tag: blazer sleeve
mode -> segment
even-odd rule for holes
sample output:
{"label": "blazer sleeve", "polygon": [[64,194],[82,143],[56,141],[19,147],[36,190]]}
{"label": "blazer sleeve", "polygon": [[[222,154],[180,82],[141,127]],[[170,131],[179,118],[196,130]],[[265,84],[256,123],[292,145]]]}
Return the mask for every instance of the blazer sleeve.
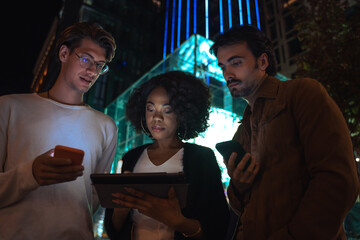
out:
{"label": "blazer sleeve", "polygon": [[124,223],[124,225],[121,231],[117,231],[114,227],[112,222],[112,218],[114,210],[115,209],[111,208],[105,210],[104,226],[109,238],[112,240],[130,240],[131,238],[132,221],[131,220],[130,213],[127,217]]}
{"label": "blazer sleeve", "polygon": [[225,239],[229,218],[229,210],[221,180],[221,173],[213,151],[208,148],[201,148],[197,150],[191,150],[184,155],[184,171],[189,177],[190,185],[188,195],[187,206],[183,212],[184,216],[196,219],[200,221],[205,239]]}

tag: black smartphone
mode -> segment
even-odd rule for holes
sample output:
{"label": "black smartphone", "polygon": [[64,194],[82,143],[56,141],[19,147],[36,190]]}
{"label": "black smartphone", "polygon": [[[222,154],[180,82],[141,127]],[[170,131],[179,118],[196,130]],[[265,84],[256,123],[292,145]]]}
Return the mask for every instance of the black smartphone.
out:
{"label": "black smartphone", "polygon": [[[232,140],[228,141],[222,142],[216,144],[216,148],[224,158],[224,159],[227,163],[233,151],[237,153],[237,156],[235,160],[235,167],[240,162],[246,153],[246,152],[238,141]],[[244,170],[246,170],[246,169],[250,163],[250,160],[245,167]]]}

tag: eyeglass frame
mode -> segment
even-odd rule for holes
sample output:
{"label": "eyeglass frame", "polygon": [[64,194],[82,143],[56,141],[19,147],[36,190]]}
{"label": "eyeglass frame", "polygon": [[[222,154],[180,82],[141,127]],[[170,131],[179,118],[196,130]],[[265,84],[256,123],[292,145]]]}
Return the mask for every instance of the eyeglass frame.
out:
{"label": "eyeglass frame", "polygon": [[[77,57],[79,58],[80,66],[83,68],[91,68],[94,64],[96,67],[96,72],[98,75],[102,75],[108,72],[109,71],[109,67],[106,63],[103,65],[100,64],[93,60],[91,56],[87,54],[86,53],[87,57],[83,56],[79,56],[76,52],[74,52]],[[83,63],[83,59],[86,59],[90,61],[88,63],[84,62]],[[101,66],[101,69],[99,70],[98,71],[98,66]],[[86,66],[87,65],[89,66]]]}

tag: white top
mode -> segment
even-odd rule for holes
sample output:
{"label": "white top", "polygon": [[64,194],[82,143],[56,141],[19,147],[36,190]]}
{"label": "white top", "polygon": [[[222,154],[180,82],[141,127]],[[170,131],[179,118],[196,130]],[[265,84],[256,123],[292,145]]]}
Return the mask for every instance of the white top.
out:
{"label": "white top", "polygon": [[[169,228],[168,226],[158,221],[140,213],[136,210],[132,210],[132,219],[134,223],[133,240],[167,240],[174,239],[174,230]],[[183,154],[184,148],[180,149],[178,152],[165,162],[158,166],[154,165],[150,160],[148,154],[147,147],[143,152],[136,164],[133,171],[134,173],[155,172],[161,172],[174,173],[183,172]]]}
{"label": "white top", "polygon": [[[0,239],[24,240],[29,239],[87,239],[93,239],[92,212],[97,209],[98,203],[96,192],[92,188],[89,175],[95,172],[100,173],[109,172],[115,154],[117,135],[117,128],[114,122],[110,117],[87,106],[72,106],[59,103],[49,99],[43,98],[36,94],[16,94],[0,97]],[[85,154],[83,162],[84,169],[84,175],[75,181],[46,186],[39,186],[32,175],[32,165],[35,158],[40,155],[55,147],[55,145],[63,145],[84,150]]]}

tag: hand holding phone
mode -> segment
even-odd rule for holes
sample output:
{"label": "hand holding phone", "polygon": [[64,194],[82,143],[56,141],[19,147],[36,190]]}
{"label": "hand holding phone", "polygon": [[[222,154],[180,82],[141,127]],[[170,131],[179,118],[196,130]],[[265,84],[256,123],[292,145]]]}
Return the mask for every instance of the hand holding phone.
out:
{"label": "hand holding phone", "polygon": [[[246,152],[240,144],[240,143],[234,140],[230,140],[230,141],[221,142],[216,144],[216,148],[224,158],[225,161],[228,162],[231,154],[233,153],[231,152],[236,152],[237,154],[237,156],[235,162],[235,166],[239,165],[238,164],[242,159],[246,153]],[[250,163],[250,160],[246,165],[244,169],[244,172],[246,169]]]}
{"label": "hand holding phone", "polygon": [[55,145],[54,156],[54,157],[61,158],[67,158],[72,160],[72,165],[81,165],[83,160],[84,155],[84,151],[80,149],[68,147],[67,146],[57,145],[56,147]]}
{"label": "hand holding phone", "polygon": [[[64,146],[56,146],[54,150],[52,149],[40,155],[34,159],[32,167],[32,172],[35,179],[37,183],[41,186],[49,185],[66,182],[73,181],[79,177],[83,175],[84,168],[81,164],[83,159],[84,154],[83,150],[71,148]],[[69,159],[72,161],[71,165],[63,159]]]}

